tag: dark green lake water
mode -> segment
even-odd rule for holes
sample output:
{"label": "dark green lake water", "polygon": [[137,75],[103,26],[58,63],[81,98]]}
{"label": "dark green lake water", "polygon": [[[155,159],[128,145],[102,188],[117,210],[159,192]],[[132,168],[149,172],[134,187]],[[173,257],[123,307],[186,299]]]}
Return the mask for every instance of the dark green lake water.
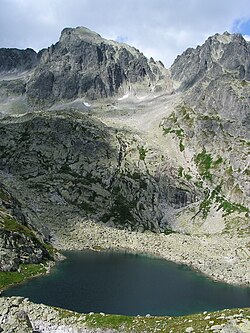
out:
{"label": "dark green lake water", "polygon": [[104,253],[88,251],[82,252],[66,252],[67,259],[57,264],[50,275],[36,278],[25,283],[11,288],[4,292],[5,297],[17,295],[27,297],[32,301],[69,309],[80,312],[99,312],[129,315],[144,315],[148,314],[155,315],[180,315],[204,311],[219,310],[219,309],[250,306],[250,288],[242,288],[214,282],[184,266],[157,259],[153,259],[137,255],[108,252]]}

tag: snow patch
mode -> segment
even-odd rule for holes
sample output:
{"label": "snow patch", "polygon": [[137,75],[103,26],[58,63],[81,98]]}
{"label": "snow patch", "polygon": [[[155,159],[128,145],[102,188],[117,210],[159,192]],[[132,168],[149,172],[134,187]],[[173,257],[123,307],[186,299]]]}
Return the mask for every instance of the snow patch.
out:
{"label": "snow patch", "polygon": [[139,100],[143,100],[147,98],[149,96],[145,95],[147,96],[141,96],[139,97],[138,95],[137,99]]}
{"label": "snow patch", "polygon": [[87,107],[91,107],[91,105],[89,103],[85,102],[82,103]]}
{"label": "snow patch", "polygon": [[129,97],[129,94],[125,94],[123,97],[119,98],[118,97],[118,101],[124,100],[125,99]]}

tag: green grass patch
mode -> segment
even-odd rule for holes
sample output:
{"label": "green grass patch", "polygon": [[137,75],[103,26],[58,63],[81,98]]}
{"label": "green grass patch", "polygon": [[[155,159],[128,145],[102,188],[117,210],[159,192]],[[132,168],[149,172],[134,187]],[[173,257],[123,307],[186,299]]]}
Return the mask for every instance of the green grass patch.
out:
{"label": "green grass patch", "polygon": [[220,121],[221,119],[219,115],[217,114],[199,114],[198,116],[198,120],[207,121]]}
{"label": "green grass patch", "polygon": [[224,198],[218,195],[217,197],[216,195],[216,202],[220,204],[219,205],[218,210],[223,209],[224,213],[223,217],[224,216],[226,216],[230,214],[235,212],[242,213],[246,213],[247,217],[249,213],[249,209],[241,204],[235,203],[230,202]]}
{"label": "green grass patch", "polygon": [[196,186],[199,188],[203,188],[203,181],[199,180],[198,179],[195,183],[195,187]]}
{"label": "green grass patch", "polygon": [[179,167],[178,171],[178,175],[179,177],[183,177],[184,169],[183,167]]}
{"label": "green grass patch", "polygon": [[232,176],[233,174],[233,169],[231,165],[230,167],[226,169],[226,173],[228,176]]}
{"label": "green grass patch", "polygon": [[166,127],[168,128],[163,127],[163,130],[164,134],[170,134],[168,133],[175,134],[177,134],[175,135],[179,138],[184,138],[184,131],[183,129],[179,127],[180,128],[176,128]]}
{"label": "green grass patch", "polygon": [[213,163],[213,167],[217,167],[219,165],[223,162],[223,158],[221,157],[220,157],[215,161]]}
{"label": "green grass patch", "polygon": [[139,155],[139,159],[143,161],[145,160],[146,155],[148,151],[147,149],[142,146],[140,147],[138,147]]}
{"label": "green grass patch", "polygon": [[243,146],[250,147],[250,141],[244,140],[245,139],[240,139],[240,142]]}
{"label": "green grass patch", "polygon": [[167,119],[173,123],[177,123],[178,122],[178,118],[175,113],[176,112],[172,112],[171,114]]}
{"label": "green grass patch", "polygon": [[248,86],[248,82],[246,80],[242,80],[241,83],[241,84],[243,87]]}
{"label": "green grass patch", "polygon": [[55,310],[55,314],[59,320],[62,320],[62,323],[66,323],[80,327],[88,328],[91,330],[106,330],[104,331],[115,330],[116,332],[131,333],[150,333],[154,332],[165,333],[180,333],[189,331],[191,326],[193,328],[193,332],[198,333],[210,332],[214,331],[211,327],[215,325],[225,326],[225,324],[230,323],[233,317],[237,320],[237,324],[243,323],[245,320],[250,318],[250,308],[234,309],[228,309],[212,312],[205,312],[196,314],[192,314],[184,316],[160,316],[162,317],[152,316],[147,317],[143,316],[136,316],[113,315],[101,313],[96,313],[82,314],[67,310],[54,307],[50,307]]}
{"label": "green grass patch", "polygon": [[21,264],[20,267],[20,271],[10,272],[0,272],[0,290],[4,289],[5,288],[14,284],[20,283],[27,279],[41,274],[45,274],[46,270],[43,264]]}
{"label": "green grass patch", "polygon": [[208,196],[210,195],[206,196],[204,200],[201,202],[200,207],[199,207],[202,212],[203,219],[206,219],[210,211],[212,204],[212,200],[210,196]]}
{"label": "green grass patch", "polygon": [[180,151],[183,152],[185,148],[184,144],[183,144],[182,140],[180,140],[179,145]]}
{"label": "green grass patch", "polygon": [[11,199],[9,195],[5,190],[0,188],[0,198],[2,201],[9,202]]}
{"label": "green grass patch", "polygon": [[208,154],[204,147],[203,151],[195,156],[195,162],[198,167],[199,172],[202,177],[211,181],[212,181],[212,175],[210,172],[210,170],[212,166],[212,159],[211,154]]}
{"label": "green grass patch", "polygon": [[[164,135],[171,134],[175,134],[179,140],[179,148],[181,152],[183,152],[185,148],[183,141],[184,137],[185,137],[185,133],[183,129],[177,124],[178,127],[174,128],[170,127],[164,127],[164,125],[162,125],[162,127]],[[171,117],[171,116],[167,119],[169,120]]]}
{"label": "green grass patch", "polygon": [[181,177],[182,177],[189,181],[190,180],[192,179],[192,176],[189,174],[185,172],[183,167],[179,167],[178,172],[178,176]]}
{"label": "green grass patch", "polygon": [[221,184],[216,187],[215,188],[212,192],[208,193],[205,198],[201,203],[199,209],[200,207],[200,211],[202,211],[203,218],[206,219],[210,211],[212,205],[217,195],[219,195],[220,192],[222,187],[222,184]]}
{"label": "green grass patch", "polygon": [[190,174],[186,173],[185,172],[184,176],[188,181],[192,179],[192,176]]}
{"label": "green grass patch", "polygon": [[179,117],[182,123],[189,128],[192,128],[194,125],[195,118],[195,114],[194,110],[190,107],[184,104],[185,105],[180,106],[176,108],[179,114]]}
{"label": "green grass patch", "polygon": [[73,317],[76,321],[81,315],[81,314],[68,310],[60,308],[55,307],[51,307],[57,311],[59,318],[60,319],[66,319],[71,318]]}
{"label": "green grass patch", "polygon": [[231,202],[227,200],[220,194],[222,187],[222,182],[221,184],[215,187],[214,190],[209,193],[201,203],[200,205],[200,209],[202,212],[204,220],[207,217],[212,205],[213,204],[217,204],[218,207],[217,210],[218,211],[222,209],[223,211],[223,217],[224,217],[235,212],[241,213],[245,213],[245,216],[248,217],[249,215],[249,209],[246,207],[237,203]]}
{"label": "green grass patch", "polygon": [[2,227],[4,230],[12,232],[19,232],[32,239],[37,239],[33,231],[29,229],[29,228],[19,223],[12,217],[8,215],[3,215],[5,216],[1,216],[0,221],[0,228]]}
{"label": "green grass patch", "polygon": [[171,127],[165,128],[163,126],[163,131],[165,136],[166,135],[170,133],[171,133]]}
{"label": "green grass patch", "polygon": [[133,327],[134,317],[125,316],[119,315],[108,315],[95,314],[91,315],[87,315],[86,318],[86,323],[88,327],[92,328],[113,329],[117,329],[117,330],[122,328],[125,329],[129,329],[132,325]]}
{"label": "green grass patch", "polygon": [[32,240],[32,241],[48,253],[49,254],[45,256],[49,259],[51,259],[54,257],[56,250],[51,244],[42,242],[38,239],[33,231],[26,226],[23,225],[17,222],[12,216],[8,215],[5,213],[4,215],[0,215],[0,229],[2,228],[3,230],[8,231],[12,233],[16,232],[21,234]]}
{"label": "green grass patch", "polygon": [[243,173],[244,174],[248,176],[250,176],[250,168],[246,168]]}
{"label": "green grass patch", "polygon": [[51,257],[52,258],[53,258],[57,251],[51,244],[47,243],[42,243],[42,244],[47,251]]}
{"label": "green grass patch", "polygon": [[184,130],[181,128],[177,129],[176,131],[176,129],[172,130],[173,131],[171,132],[176,134],[178,138],[183,138],[184,136]]}
{"label": "green grass patch", "polygon": [[167,316],[163,317],[157,317],[153,316],[149,317],[132,317],[117,315],[110,315],[92,314],[86,315],[84,322],[87,327],[94,329],[98,328],[103,329],[113,329],[125,333],[131,332],[138,333],[145,332],[175,333],[186,332],[188,327],[192,327],[194,332],[199,333],[210,332],[213,325],[221,325],[225,324],[230,320],[226,318],[236,315],[243,320],[243,319],[250,315],[250,309],[232,309],[208,313],[202,313],[176,317],[171,317]]}

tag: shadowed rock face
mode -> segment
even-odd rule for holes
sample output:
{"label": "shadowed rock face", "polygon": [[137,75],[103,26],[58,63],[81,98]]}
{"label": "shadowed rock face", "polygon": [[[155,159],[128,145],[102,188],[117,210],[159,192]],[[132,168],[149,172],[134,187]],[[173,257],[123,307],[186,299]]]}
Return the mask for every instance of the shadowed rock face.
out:
{"label": "shadowed rock face", "polygon": [[37,53],[33,50],[31,49],[21,50],[14,48],[1,48],[0,51],[0,72],[18,71],[22,71],[29,70],[36,66],[37,62]]}
{"label": "shadowed rock face", "polygon": [[39,224],[49,220],[54,221],[57,209],[60,215],[59,220],[51,223],[67,223],[67,219],[62,212],[69,214],[76,214],[113,225],[131,230],[143,230],[147,229],[157,231],[164,229],[163,220],[164,213],[161,207],[163,204],[177,208],[182,207],[195,200],[194,195],[190,189],[169,178],[164,174],[156,176],[153,170],[147,170],[145,162],[139,158],[138,144],[130,133],[116,132],[99,121],[78,112],[66,111],[54,112],[50,111],[42,113],[24,116],[17,119],[4,119],[0,126],[0,162],[1,176],[9,178],[8,186],[14,186],[18,197],[23,203],[26,213],[39,230],[45,233]]}
{"label": "shadowed rock face", "polygon": [[25,217],[21,210],[19,202],[6,190],[4,186],[0,183],[0,271],[10,271],[17,270],[20,264],[40,263],[44,261],[52,258],[47,251],[44,245],[38,238],[33,229],[29,226]]}
{"label": "shadowed rock face", "polygon": [[144,55],[134,48],[127,45],[105,40],[99,35],[85,28],[77,28],[75,29],[67,28],[62,31],[59,42],[43,51],[39,65],[29,83],[27,91],[29,102],[33,105],[37,105],[50,104],[56,101],[64,99],[66,100],[84,96],[89,99],[103,98],[112,96],[118,93],[122,88],[126,91],[132,90],[134,85],[143,83],[148,88],[153,85],[166,70],[162,64],[154,62],[153,60],[149,61]]}

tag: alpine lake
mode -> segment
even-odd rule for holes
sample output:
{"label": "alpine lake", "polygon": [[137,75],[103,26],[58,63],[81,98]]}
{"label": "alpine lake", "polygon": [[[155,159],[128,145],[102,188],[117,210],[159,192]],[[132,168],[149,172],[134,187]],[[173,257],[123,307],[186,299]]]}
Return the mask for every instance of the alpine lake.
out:
{"label": "alpine lake", "polygon": [[93,312],[97,313],[101,312],[110,314],[139,315],[177,316],[206,311],[212,311],[229,308],[250,307],[250,288],[233,286],[213,281],[185,266],[159,259],[155,259],[140,255],[112,252],[98,252],[90,251],[74,251],[64,252],[66,259],[56,264],[50,274],[31,279],[22,284],[11,287],[3,292],[2,296],[21,296],[29,298],[33,302],[59,307],[83,313]]}

